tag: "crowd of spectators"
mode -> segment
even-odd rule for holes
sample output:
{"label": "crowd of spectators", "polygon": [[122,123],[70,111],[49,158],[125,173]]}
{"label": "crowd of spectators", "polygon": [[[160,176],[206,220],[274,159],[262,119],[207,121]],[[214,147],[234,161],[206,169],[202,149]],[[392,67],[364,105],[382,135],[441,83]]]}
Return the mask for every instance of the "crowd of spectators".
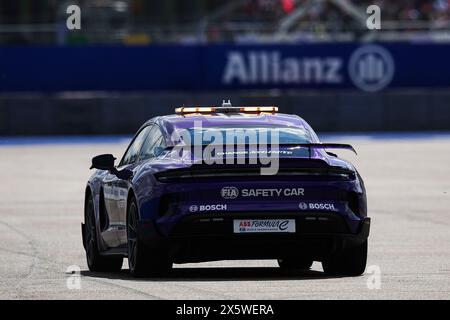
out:
{"label": "crowd of spectators", "polygon": [[[324,22],[342,20],[344,23],[347,15],[337,3],[340,2],[327,0],[322,1],[314,0],[245,0],[239,10],[233,13],[232,20],[266,22],[273,22],[290,13],[299,8],[307,7],[306,14],[303,21],[320,21]],[[392,21],[446,21],[450,20],[450,0],[342,0],[342,2],[349,2],[364,13],[369,5],[378,5],[381,9],[383,20]]]}
{"label": "crowd of spectators", "polygon": [[[450,16],[450,0],[398,0],[394,1],[380,0],[373,0],[372,3],[378,5],[382,10],[383,18],[388,20],[397,21],[413,21],[418,20],[423,21],[448,20]],[[366,6],[372,2],[370,1],[364,1]]]}
{"label": "crowd of spectators", "polygon": [[[289,35],[302,33],[312,37],[330,36],[331,41],[338,36],[350,34],[357,36],[366,32],[365,22],[355,16],[355,12],[364,16],[369,5],[378,5],[381,9],[381,18],[387,29],[394,25],[391,30],[399,31],[450,30],[450,0],[230,0],[226,2],[219,0],[196,0],[187,6],[185,0],[168,0],[164,6],[160,0],[99,0],[95,2],[86,0],[35,0],[24,0],[34,4],[29,6],[18,6],[16,2],[0,2],[0,31],[0,43],[53,43],[58,37],[58,26],[62,24],[67,15],[65,7],[74,1],[83,7],[83,30],[77,33],[92,42],[104,42],[117,41],[131,33],[136,33],[157,42],[175,42],[183,40],[187,42],[210,41],[214,42],[233,41],[238,38],[257,39],[262,35],[268,38],[279,31],[283,21],[289,21],[289,17],[296,17],[286,30]],[[95,10],[88,9],[95,3],[104,4]],[[222,10],[229,7],[233,10]],[[355,10],[347,10],[350,6]],[[14,29],[14,25],[21,26]],[[214,17],[208,20],[208,16]],[[44,9],[43,3],[47,5]]]}

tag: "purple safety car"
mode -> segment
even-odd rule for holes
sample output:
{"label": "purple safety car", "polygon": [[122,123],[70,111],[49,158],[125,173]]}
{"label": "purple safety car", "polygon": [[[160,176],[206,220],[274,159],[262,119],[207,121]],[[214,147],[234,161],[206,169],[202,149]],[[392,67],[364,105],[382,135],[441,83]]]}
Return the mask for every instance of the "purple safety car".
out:
{"label": "purple safety car", "polygon": [[85,193],[85,220],[82,226],[83,243],[89,269],[93,271],[117,271],[121,269],[124,257],[128,259],[130,273],[135,276],[161,275],[169,271],[174,263],[186,263],[233,259],[277,259],[281,269],[309,269],[314,261],[320,261],[326,274],[355,277],[365,271],[370,220],[367,216],[366,194],[363,180],[353,165],[329,151],[333,149],[355,150],[348,144],[321,143],[312,128],[299,116],[278,113],[277,107],[233,107],[226,103],[220,107],[178,107],[176,114],[152,118],[138,130],[117,166],[113,155],[101,155],[92,159],[92,168],[98,169],[88,181]]}

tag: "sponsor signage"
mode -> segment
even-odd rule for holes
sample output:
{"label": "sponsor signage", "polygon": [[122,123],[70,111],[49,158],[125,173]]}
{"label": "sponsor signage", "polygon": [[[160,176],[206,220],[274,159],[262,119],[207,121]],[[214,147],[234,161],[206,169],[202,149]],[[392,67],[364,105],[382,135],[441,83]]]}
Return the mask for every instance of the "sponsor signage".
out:
{"label": "sponsor signage", "polygon": [[223,187],[220,192],[223,199],[229,200],[230,199],[235,199],[239,197],[245,198],[270,197],[303,197],[305,194],[305,188],[260,188],[250,189],[244,188],[240,190],[235,187]]}
{"label": "sponsor signage", "polygon": [[310,202],[308,203],[303,202],[299,203],[299,209],[302,210],[307,210],[326,211],[338,211],[334,204],[333,203],[315,202]]}
{"label": "sponsor signage", "polygon": [[374,92],[382,90],[389,86],[394,78],[396,68],[395,61],[389,49],[379,45],[369,44],[341,51],[326,50],[322,52],[316,52],[313,47],[297,46],[297,49],[287,46],[274,49],[230,50],[226,56],[226,62],[222,77],[222,85],[227,86],[261,86],[284,87],[355,87],[363,91]]}
{"label": "sponsor signage", "polygon": [[233,223],[234,233],[284,233],[296,233],[295,219],[275,219],[259,220],[249,219],[247,220],[234,220]]}
{"label": "sponsor signage", "polygon": [[[391,88],[450,87],[450,74],[441,70],[450,70],[450,44],[414,43],[323,43],[319,44],[251,45],[217,45],[149,46],[135,47],[113,46],[59,47],[2,47],[0,51],[0,92],[29,91],[53,92],[61,91],[185,90],[196,91],[239,89],[353,89],[370,92],[376,92]],[[115,63],[118,61],[127,61],[127,63]],[[77,69],[76,73],[69,72]]]}
{"label": "sponsor signage", "polygon": [[189,207],[189,211],[194,213],[195,212],[215,211],[226,211],[227,209],[227,204],[204,204],[200,205],[192,205]]}

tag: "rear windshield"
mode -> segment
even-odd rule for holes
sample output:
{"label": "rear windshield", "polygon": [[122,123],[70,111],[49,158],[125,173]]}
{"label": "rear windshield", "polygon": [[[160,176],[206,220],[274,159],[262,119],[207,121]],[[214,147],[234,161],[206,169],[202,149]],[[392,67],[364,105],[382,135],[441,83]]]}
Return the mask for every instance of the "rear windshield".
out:
{"label": "rear windshield", "polygon": [[[266,143],[271,144],[275,143],[282,144],[298,144],[311,143],[312,139],[310,134],[307,129],[290,127],[244,126],[234,127],[210,127],[192,128],[188,129],[182,133],[183,139],[186,143],[193,145],[228,144],[255,144]],[[188,137],[189,141],[186,141],[186,134]]]}

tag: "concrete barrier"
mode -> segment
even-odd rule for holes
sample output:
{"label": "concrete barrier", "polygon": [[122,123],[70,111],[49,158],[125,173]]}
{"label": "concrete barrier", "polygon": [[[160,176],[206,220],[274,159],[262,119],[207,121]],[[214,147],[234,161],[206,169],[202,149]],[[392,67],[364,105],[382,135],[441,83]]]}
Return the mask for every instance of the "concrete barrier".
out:
{"label": "concrete barrier", "polygon": [[375,94],[370,94],[351,91],[347,92],[318,91],[304,92],[285,91],[251,92],[175,93],[86,94],[78,95],[74,94],[13,96],[0,96],[0,135],[62,135],[129,134],[134,133],[139,126],[148,119],[155,116],[173,113],[174,107],[182,105],[219,105],[223,99],[231,99],[234,105],[276,105],[280,107],[281,112],[298,114],[306,120],[318,131],[421,131],[426,130],[441,131],[450,130],[450,90],[434,91],[391,91]]}

